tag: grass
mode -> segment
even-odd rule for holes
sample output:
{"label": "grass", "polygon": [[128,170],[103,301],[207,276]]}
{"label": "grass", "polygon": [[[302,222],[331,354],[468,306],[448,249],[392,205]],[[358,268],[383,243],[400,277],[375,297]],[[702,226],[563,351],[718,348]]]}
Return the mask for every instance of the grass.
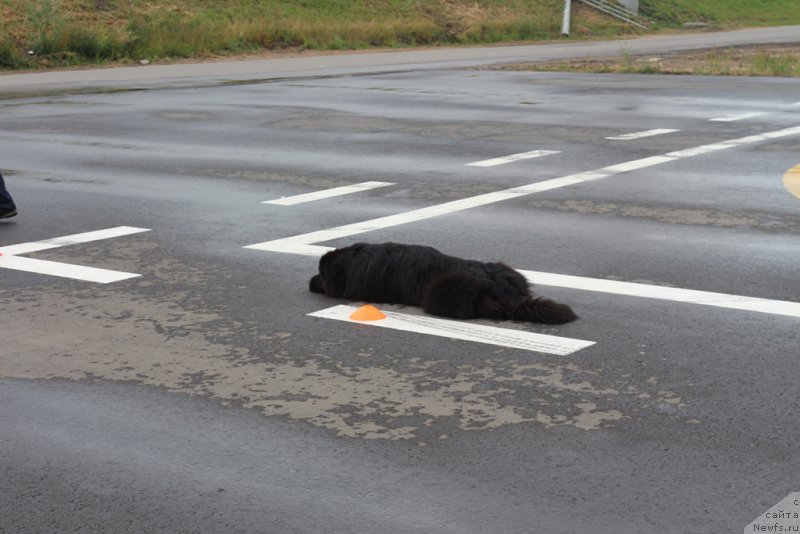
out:
{"label": "grass", "polygon": [[800,45],[766,46],[761,45],[748,47],[734,47],[721,50],[669,54],[661,57],[639,57],[622,50],[620,58],[589,58],[581,60],[549,62],[509,66],[503,68],[510,70],[557,71],[600,73],[651,74],[677,74],[800,77]]}
{"label": "grass", "polygon": [[[155,61],[259,53],[278,50],[345,50],[373,48],[532,41],[559,38],[563,0],[171,0],[167,2],[144,0],[0,0],[0,68],[15,69],[147,60]],[[800,23],[800,1],[788,0],[640,0],[640,10],[660,28],[676,27],[687,21],[699,21],[722,27]],[[608,37],[640,31],[574,3],[572,38]]]}
{"label": "grass", "polygon": [[751,69],[752,73],[755,74],[781,76],[800,76],[800,55],[797,51],[793,54],[779,54],[760,53],[753,59]]}
{"label": "grass", "polygon": [[[560,0],[500,0],[477,2],[461,0],[173,0],[167,3],[140,0],[0,0],[0,67],[15,68],[146,59],[153,60],[255,53],[271,50],[300,49],[335,50],[548,39],[558,35],[560,20]],[[620,23],[603,21],[592,25],[594,31],[614,34],[627,31]]]}
{"label": "grass", "polygon": [[800,20],[800,2],[792,0],[640,0],[640,13],[661,27],[678,27],[686,22],[704,22],[715,28],[730,28],[746,26],[768,26],[797,24]]}

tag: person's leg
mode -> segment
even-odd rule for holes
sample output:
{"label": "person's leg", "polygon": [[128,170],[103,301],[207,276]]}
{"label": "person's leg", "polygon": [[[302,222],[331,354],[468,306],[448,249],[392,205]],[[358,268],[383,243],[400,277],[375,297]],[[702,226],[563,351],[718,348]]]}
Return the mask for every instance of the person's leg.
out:
{"label": "person's leg", "polygon": [[6,189],[3,178],[0,172],[0,218],[6,218],[15,216],[17,214],[16,207],[10,195]]}

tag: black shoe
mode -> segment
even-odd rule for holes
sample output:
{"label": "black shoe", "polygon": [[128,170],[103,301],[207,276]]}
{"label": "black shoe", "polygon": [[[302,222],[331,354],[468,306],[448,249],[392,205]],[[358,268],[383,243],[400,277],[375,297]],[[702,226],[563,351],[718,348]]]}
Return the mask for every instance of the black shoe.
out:
{"label": "black shoe", "polygon": [[4,219],[13,217],[17,215],[18,213],[16,209],[12,209],[10,210],[4,211],[0,211],[0,219]]}

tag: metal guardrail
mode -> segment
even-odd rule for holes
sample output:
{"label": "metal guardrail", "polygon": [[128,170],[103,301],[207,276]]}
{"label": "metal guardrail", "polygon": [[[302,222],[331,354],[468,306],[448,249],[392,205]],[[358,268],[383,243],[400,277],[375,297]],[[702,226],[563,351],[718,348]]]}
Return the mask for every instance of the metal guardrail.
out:
{"label": "metal guardrail", "polygon": [[612,1],[602,0],[579,0],[583,3],[597,10],[607,14],[625,22],[633,25],[642,29],[648,29],[647,25],[648,21],[644,18]]}

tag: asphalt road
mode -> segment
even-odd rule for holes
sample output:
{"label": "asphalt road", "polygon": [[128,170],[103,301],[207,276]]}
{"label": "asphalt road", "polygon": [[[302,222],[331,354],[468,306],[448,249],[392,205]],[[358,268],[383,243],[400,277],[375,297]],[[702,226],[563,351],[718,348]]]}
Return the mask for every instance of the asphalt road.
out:
{"label": "asphalt road", "polygon": [[[551,74],[464,69],[462,63],[348,70],[346,63],[334,73],[310,70],[285,79],[247,71],[236,83],[216,83],[216,74],[154,77],[144,90],[92,90],[98,80],[19,84],[0,77],[0,165],[21,214],[0,224],[0,302],[5,310],[0,355],[0,530],[12,532],[676,532],[737,532],[798,487],[798,341],[800,200],[785,189],[781,178],[800,161],[800,90],[791,79]],[[536,285],[537,292],[572,305],[581,319],[559,327],[482,322],[510,336],[520,332],[592,341],[593,345],[563,355],[459,340],[438,336],[308,316],[341,303],[306,291],[319,249],[356,241],[394,241],[432,245],[451,255],[504,262],[525,271],[558,275]],[[262,203],[369,181],[393,185],[291,205]],[[108,275],[110,271],[140,275],[104,284],[70,277]],[[419,310],[384,305],[383,309],[419,320]],[[130,226],[116,237],[85,233]],[[503,164],[468,165],[520,153]],[[660,133],[625,140],[627,134],[654,130]]]}

